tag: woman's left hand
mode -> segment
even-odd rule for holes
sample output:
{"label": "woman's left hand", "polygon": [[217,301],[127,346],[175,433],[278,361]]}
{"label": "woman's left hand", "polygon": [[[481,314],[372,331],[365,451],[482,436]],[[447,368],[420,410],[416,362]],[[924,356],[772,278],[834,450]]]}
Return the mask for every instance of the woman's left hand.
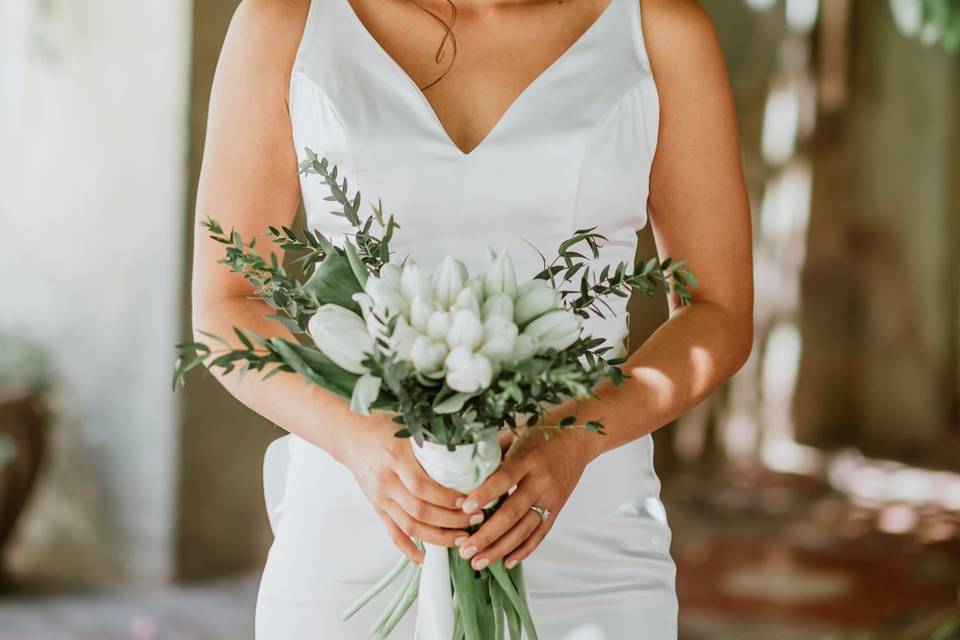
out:
{"label": "woman's left hand", "polygon": [[[573,491],[588,463],[599,454],[599,440],[604,436],[581,429],[549,430],[548,436],[537,427],[527,430],[510,445],[502,466],[464,500],[462,508],[467,514],[479,513],[483,506],[506,494],[516,485],[515,490],[506,498],[492,516],[477,531],[458,543],[461,557],[472,560],[472,566],[478,571],[504,557],[508,569],[523,560],[539,545],[551,528],[558,514]],[[549,511],[549,517],[542,519],[533,506]]]}

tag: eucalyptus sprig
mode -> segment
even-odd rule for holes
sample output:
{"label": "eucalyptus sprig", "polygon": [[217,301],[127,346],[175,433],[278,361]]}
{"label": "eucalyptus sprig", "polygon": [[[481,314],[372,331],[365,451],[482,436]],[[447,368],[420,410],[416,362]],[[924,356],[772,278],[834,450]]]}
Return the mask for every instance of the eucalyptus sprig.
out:
{"label": "eucalyptus sprig", "polygon": [[[560,244],[555,258],[548,263],[542,252],[543,269],[534,278],[549,280],[554,288],[558,290],[570,310],[585,318],[589,317],[591,313],[600,317],[605,317],[601,306],[612,312],[612,306],[604,299],[611,295],[627,299],[633,290],[653,298],[661,290],[665,293],[674,292],[684,306],[692,301],[691,288],[698,288],[698,283],[693,272],[685,267],[686,261],[674,261],[669,257],[661,262],[658,257],[637,261],[628,272],[628,264],[622,261],[614,268],[607,263],[598,273],[591,261],[599,258],[601,248],[607,241],[607,237],[595,232],[597,227],[576,230],[574,235]],[[578,245],[585,245],[590,257],[584,254]]]}
{"label": "eucalyptus sprig", "polygon": [[[376,274],[382,265],[388,262],[390,257],[389,243],[399,226],[392,214],[385,219],[381,201],[372,206],[372,215],[361,221],[360,212],[362,197],[358,190],[351,199],[347,178],[339,178],[337,165],[331,165],[327,159],[306,148],[306,159],[300,163],[299,167],[301,175],[316,175],[322,178],[331,193],[323,200],[338,203],[342,208],[330,211],[333,215],[345,218],[354,228],[353,236],[357,257]],[[370,233],[375,223],[383,232],[382,237]]]}

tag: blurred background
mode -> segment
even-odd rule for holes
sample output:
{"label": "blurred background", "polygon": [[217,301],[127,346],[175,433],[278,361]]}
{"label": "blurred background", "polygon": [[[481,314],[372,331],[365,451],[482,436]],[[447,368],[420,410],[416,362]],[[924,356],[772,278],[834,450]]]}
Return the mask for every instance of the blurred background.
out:
{"label": "blurred background", "polygon": [[[744,370],[710,398],[656,435],[658,466],[673,528],[683,640],[960,638],[960,353],[960,0],[703,0],[718,28],[736,94],[755,228],[756,345]],[[240,640],[251,637],[257,575],[271,538],[263,507],[260,466],[266,444],[283,433],[238,405],[214,381],[197,376],[184,392],[169,391],[175,343],[187,333],[192,212],[211,77],[228,21],[238,1],[0,0],[0,340],[0,640]],[[663,301],[635,300],[631,341],[635,347],[667,316]],[[644,230],[639,254],[653,254],[652,238]]]}

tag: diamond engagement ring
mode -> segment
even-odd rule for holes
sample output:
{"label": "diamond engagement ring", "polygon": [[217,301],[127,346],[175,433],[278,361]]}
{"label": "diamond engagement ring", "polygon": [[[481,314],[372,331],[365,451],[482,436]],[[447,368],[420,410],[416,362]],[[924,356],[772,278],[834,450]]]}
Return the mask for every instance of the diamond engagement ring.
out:
{"label": "diamond engagement ring", "polygon": [[544,508],[535,505],[531,506],[531,510],[538,514],[541,519],[541,521],[545,522],[549,519],[550,515],[550,511]]}

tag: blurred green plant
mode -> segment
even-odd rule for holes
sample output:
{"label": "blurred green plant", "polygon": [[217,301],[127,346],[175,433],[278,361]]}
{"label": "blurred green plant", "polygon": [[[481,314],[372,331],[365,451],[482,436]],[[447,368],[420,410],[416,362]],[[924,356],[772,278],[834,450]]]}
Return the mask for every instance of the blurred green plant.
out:
{"label": "blurred green plant", "polygon": [[951,52],[960,52],[960,0],[889,0],[894,20],[899,30],[906,36],[915,39],[928,46],[941,46]]}
{"label": "blurred green plant", "polygon": [[0,387],[23,387],[41,394],[49,390],[53,382],[53,368],[47,350],[38,343],[19,332],[0,329]]}

